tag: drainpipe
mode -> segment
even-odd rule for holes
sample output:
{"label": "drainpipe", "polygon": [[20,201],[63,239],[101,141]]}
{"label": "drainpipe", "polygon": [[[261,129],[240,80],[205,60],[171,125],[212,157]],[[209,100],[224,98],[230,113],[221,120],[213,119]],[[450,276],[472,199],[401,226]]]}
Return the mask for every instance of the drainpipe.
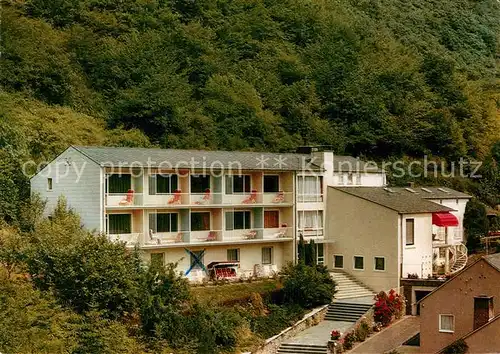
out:
{"label": "drainpipe", "polygon": [[399,265],[399,269],[398,274],[399,272],[398,281],[398,289],[399,291],[400,283],[401,279],[403,275],[403,252],[404,248],[403,243],[404,242],[403,237],[403,215],[399,213],[400,221],[400,226],[399,231],[400,235],[398,235],[400,240],[400,248],[399,253],[400,251]]}

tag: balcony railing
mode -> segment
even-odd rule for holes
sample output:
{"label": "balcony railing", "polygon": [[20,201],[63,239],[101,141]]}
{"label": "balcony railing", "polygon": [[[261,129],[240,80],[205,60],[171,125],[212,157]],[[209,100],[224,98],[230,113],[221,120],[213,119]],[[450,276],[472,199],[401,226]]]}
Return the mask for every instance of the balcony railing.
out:
{"label": "balcony railing", "polygon": [[323,202],[323,195],[321,194],[298,194],[297,197],[297,202],[300,203],[306,203]]}
{"label": "balcony railing", "polygon": [[110,193],[106,194],[105,202],[108,207],[152,206],[170,207],[174,208],[180,205],[185,206],[193,206],[193,207],[206,205],[210,206],[217,205],[252,205],[256,204],[267,205],[285,205],[293,203],[293,192],[284,192],[270,193],[256,192],[236,194],[214,193],[207,192],[203,193],[187,193],[177,192],[170,194],[159,194],[153,195],[131,192],[127,193]]}
{"label": "balcony railing", "polygon": [[298,233],[303,235],[303,237],[312,237],[323,236],[323,228],[319,228],[310,228],[298,229]]}
{"label": "balcony railing", "polygon": [[279,228],[260,228],[237,230],[215,230],[193,231],[165,232],[150,232],[148,236],[141,233],[117,234],[108,235],[112,240],[124,242],[129,246],[142,245],[148,246],[159,245],[190,244],[195,244],[203,242],[225,242],[251,240],[289,239],[293,237],[293,229],[290,227],[283,227]]}

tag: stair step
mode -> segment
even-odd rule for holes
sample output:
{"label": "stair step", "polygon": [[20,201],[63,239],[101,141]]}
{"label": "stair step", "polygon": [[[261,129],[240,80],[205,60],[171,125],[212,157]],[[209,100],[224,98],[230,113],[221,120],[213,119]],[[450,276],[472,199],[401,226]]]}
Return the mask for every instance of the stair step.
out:
{"label": "stair step", "polygon": [[278,349],[277,353],[290,354],[327,354],[327,346],[319,345],[306,344],[294,343],[282,343]]}

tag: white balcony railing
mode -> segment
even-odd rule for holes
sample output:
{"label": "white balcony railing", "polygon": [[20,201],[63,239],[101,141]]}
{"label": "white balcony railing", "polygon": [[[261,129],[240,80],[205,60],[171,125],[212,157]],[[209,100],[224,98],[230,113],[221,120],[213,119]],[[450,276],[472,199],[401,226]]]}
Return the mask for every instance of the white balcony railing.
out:
{"label": "white balcony railing", "polygon": [[153,195],[131,192],[127,193],[106,193],[105,204],[109,207],[151,206],[176,207],[180,205],[186,206],[219,205],[250,205],[257,204],[274,205],[279,206],[293,203],[293,192],[287,192],[267,193],[257,192],[233,194],[215,193],[205,192],[207,193],[187,193],[177,192],[169,194],[157,194]]}
{"label": "white balcony railing", "polygon": [[125,242],[127,246],[132,246],[140,244],[143,242],[143,234],[141,233],[129,233],[125,234],[110,234],[109,236],[111,240],[119,242]]}
{"label": "white balcony railing", "polygon": [[321,194],[298,194],[297,197],[297,202],[300,203],[306,203],[323,202],[323,195]]}
{"label": "white balcony railing", "polygon": [[127,193],[110,193],[106,194],[105,205],[115,207],[121,207],[138,206],[143,205],[143,194],[132,192]]}

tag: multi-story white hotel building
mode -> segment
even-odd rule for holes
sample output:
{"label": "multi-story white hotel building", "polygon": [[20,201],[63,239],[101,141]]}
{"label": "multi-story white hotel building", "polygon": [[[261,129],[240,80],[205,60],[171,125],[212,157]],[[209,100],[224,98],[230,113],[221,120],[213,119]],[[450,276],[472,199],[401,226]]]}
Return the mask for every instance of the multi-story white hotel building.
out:
{"label": "multi-story white hotel building", "polygon": [[[46,214],[50,214],[61,196],[65,197],[69,206],[79,213],[86,228],[107,234],[111,239],[124,241],[129,247],[140,247],[146,260],[178,263],[178,269],[193,281],[207,275],[207,266],[214,262],[238,262],[238,275],[270,274],[280,269],[285,263],[297,260],[297,244],[300,236],[315,241],[317,262],[334,269],[340,269],[373,286],[394,286],[408,273],[417,273],[421,278],[432,272],[433,262],[441,262],[446,271],[457,270],[465,260],[461,255],[463,238],[462,225],[464,210],[469,196],[447,189],[387,189],[385,172],[372,163],[307,147],[300,148],[297,153],[270,153],[71,146],[35,175],[31,181],[32,190],[47,200]],[[387,210],[403,215],[408,221],[398,221]],[[392,247],[374,247],[383,244],[382,240]],[[409,240],[404,244],[403,235]]]}

